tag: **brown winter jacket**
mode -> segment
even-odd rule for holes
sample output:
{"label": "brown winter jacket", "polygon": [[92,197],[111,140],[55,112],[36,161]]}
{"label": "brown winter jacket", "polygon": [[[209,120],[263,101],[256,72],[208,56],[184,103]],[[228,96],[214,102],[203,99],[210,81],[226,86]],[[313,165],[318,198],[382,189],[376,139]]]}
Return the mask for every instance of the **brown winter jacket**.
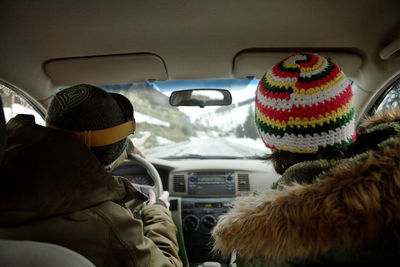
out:
{"label": "brown winter jacket", "polygon": [[143,208],[140,214],[133,215],[131,211],[124,206],[127,201],[145,199],[144,195],[137,190],[125,179],[111,176],[107,173],[94,156],[77,138],[69,133],[46,128],[35,124],[33,116],[19,115],[7,124],[8,144],[2,167],[0,194],[0,238],[5,239],[43,241],[65,246],[85,256],[97,266],[144,266],[181,266],[176,238],[176,228],[167,209],[159,205],[148,206]]}
{"label": "brown winter jacket", "polygon": [[286,170],[281,179],[273,185],[274,190],[270,190],[237,200],[233,210],[221,218],[214,230],[215,248],[226,255],[235,252],[239,255],[238,266],[335,266],[339,265],[354,266],[399,266],[400,262],[400,114],[398,110],[378,115],[365,121],[359,129],[361,133],[351,149],[352,156],[338,161],[317,160],[297,164]]}

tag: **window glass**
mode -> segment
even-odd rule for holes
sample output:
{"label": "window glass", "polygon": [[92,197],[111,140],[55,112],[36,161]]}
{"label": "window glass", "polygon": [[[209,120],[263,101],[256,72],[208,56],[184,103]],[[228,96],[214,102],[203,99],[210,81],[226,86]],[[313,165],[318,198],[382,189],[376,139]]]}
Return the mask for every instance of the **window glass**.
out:
{"label": "window glass", "polygon": [[29,114],[34,115],[36,123],[40,125],[45,125],[44,119],[42,117],[34,108],[31,104],[27,102],[24,98],[14,91],[2,84],[0,84],[0,95],[2,100],[4,113],[6,121],[7,122],[12,118],[19,114]]}
{"label": "window glass", "polygon": [[[135,145],[141,148],[144,153],[150,157],[173,159],[214,158],[228,158],[253,159],[261,157],[270,152],[259,137],[255,123],[254,104],[255,94],[259,79],[208,79],[206,80],[174,80],[115,85],[106,85],[101,87],[106,90],[124,95],[132,102],[135,111],[134,116],[137,124],[135,133],[132,139]],[[203,108],[195,106],[184,106],[174,107],[169,104],[169,97],[173,91],[180,90],[195,89],[204,89],[213,88],[228,89],[232,96],[232,104],[228,106],[207,106]]]}
{"label": "window glass", "polygon": [[385,110],[391,108],[399,108],[400,106],[400,82],[399,80],[394,83],[389,90],[389,91],[384,97],[382,101],[379,105],[377,109],[377,111],[380,111]]}

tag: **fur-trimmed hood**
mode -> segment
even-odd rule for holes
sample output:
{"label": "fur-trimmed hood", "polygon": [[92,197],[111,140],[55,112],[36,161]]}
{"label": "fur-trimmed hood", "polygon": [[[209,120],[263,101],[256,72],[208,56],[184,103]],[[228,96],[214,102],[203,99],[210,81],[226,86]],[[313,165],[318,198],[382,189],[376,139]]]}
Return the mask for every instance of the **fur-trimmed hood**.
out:
{"label": "fur-trimmed hood", "polygon": [[378,131],[390,132],[389,138],[371,146],[377,149],[368,150],[349,159],[329,162],[320,161],[297,164],[286,171],[290,174],[295,174],[299,177],[308,173],[306,165],[314,171],[320,167],[320,173],[310,178],[311,184],[293,183],[289,186],[284,186],[282,190],[271,190],[254,196],[238,199],[230,213],[223,215],[213,231],[215,242],[215,249],[225,255],[236,252],[246,259],[260,257],[267,261],[279,263],[306,260],[326,253],[338,247],[345,248],[363,247],[382,242],[387,242],[390,238],[399,238],[400,214],[400,141],[399,111],[392,111],[366,120],[359,128],[365,136]]}

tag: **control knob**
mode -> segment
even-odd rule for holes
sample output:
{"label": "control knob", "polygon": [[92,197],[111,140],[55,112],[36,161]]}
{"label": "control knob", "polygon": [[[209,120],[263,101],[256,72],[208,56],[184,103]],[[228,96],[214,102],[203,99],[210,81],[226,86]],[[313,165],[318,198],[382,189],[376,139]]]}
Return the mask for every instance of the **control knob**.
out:
{"label": "control knob", "polygon": [[202,222],[206,227],[210,228],[214,227],[217,223],[217,219],[213,216],[211,215],[207,215],[202,218]]}
{"label": "control knob", "polygon": [[192,215],[189,215],[184,218],[183,222],[185,230],[189,231],[193,231],[197,230],[199,224],[199,220],[196,216]]}

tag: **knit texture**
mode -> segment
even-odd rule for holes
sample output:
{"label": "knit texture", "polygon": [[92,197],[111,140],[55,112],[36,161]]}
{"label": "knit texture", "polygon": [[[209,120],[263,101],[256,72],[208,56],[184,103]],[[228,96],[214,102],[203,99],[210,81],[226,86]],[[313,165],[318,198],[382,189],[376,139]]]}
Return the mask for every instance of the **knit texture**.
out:
{"label": "knit texture", "polygon": [[351,82],[336,64],[330,60],[313,53],[302,53],[287,58],[272,67],[260,80],[256,94],[256,104],[255,121],[261,138],[268,148],[300,153],[314,153],[326,151],[339,151],[354,143],[356,139],[352,95]]}
{"label": "knit texture", "polygon": [[[67,130],[75,131],[96,130],[104,129],[116,126],[125,122],[126,117],[114,96],[97,87],[85,84],[81,84],[64,89],[56,94],[50,103],[47,112],[47,120],[57,127]],[[108,165],[118,158],[127,146],[127,138],[110,145],[99,147],[92,147],[91,150],[103,166]]]}

